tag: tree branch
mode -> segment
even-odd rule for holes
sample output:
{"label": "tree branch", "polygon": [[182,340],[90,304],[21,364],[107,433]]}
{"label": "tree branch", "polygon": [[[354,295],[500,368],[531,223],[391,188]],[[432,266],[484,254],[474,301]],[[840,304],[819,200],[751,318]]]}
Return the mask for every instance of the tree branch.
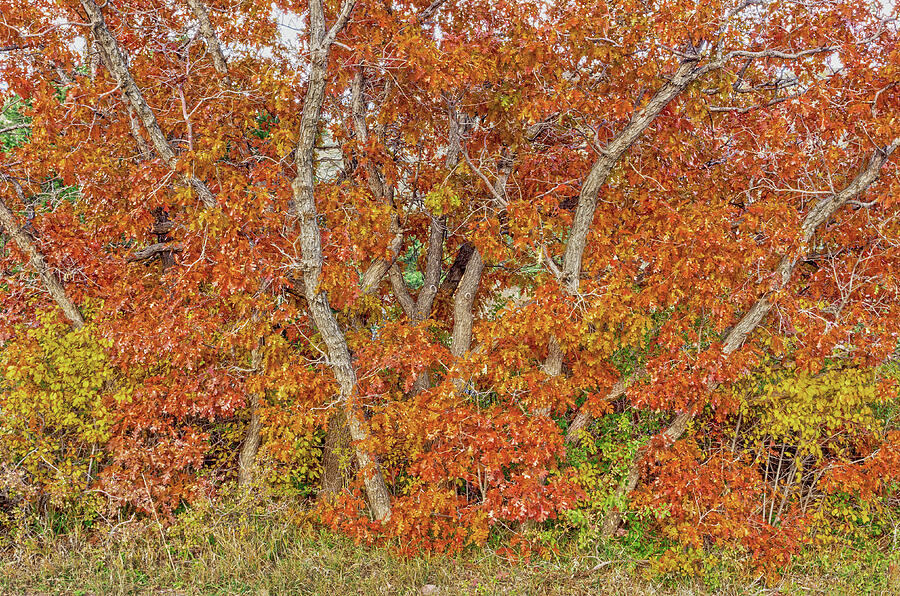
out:
{"label": "tree branch", "polygon": [[203,36],[212,59],[215,70],[227,78],[228,74],[227,62],[224,55],[220,42],[210,21],[207,9],[203,3],[198,0],[186,0],[189,6],[197,19],[199,25],[200,31]]}
{"label": "tree branch", "polygon": [[18,130],[28,128],[31,126],[31,123],[23,123],[15,125],[0,129],[0,134],[4,134]]}
{"label": "tree branch", "polygon": [[[158,156],[174,171],[178,165],[175,153],[162,130],[154,114],[132,76],[118,42],[107,27],[102,11],[93,0],[80,0],[82,6],[89,17],[92,34],[99,47],[101,57],[107,69],[116,81],[133,110],[142,123],[148,134]],[[206,207],[213,207],[217,203],[214,195],[202,181],[194,177],[183,174],[179,176],[184,184],[194,189]]]}
{"label": "tree branch", "polygon": [[134,252],[126,258],[126,262],[142,262],[153,258],[163,253],[170,252],[182,252],[184,248],[180,245],[160,242],[161,243],[156,243]]}
{"label": "tree branch", "polygon": [[[30,236],[16,223],[14,214],[0,197],[0,223],[19,248],[29,260],[31,267],[40,278],[44,286],[69,320],[73,328],[78,329],[82,328],[85,323],[83,316],[78,308],[66,292],[64,287],[52,270]],[[3,177],[9,184],[10,180],[4,176]]]}

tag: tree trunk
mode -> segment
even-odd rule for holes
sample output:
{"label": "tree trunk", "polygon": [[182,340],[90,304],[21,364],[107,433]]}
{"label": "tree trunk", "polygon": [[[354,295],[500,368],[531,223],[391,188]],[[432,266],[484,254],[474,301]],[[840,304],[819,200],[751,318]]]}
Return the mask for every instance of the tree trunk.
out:
{"label": "tree trunk", "polygon": [[352,441],[345,415],[341,412],[336,412],[329,420],[323,454],[323,465],[322,492],[326,495],[335,495],[345,488],[353,473],[353,458]]}
{"label": "tree trunk", "polygon": [[[238,486],[244,488],[250,485],[254,476],[256,456],[260,445],[261,417],[259,411],[261,395],[255,392],[250,394],[250,409],[251,417],[238,460]],[[253,374],[258,374],[262,368],[263,358],[263,340],[260,340],[258,346],[251,353],[251,365]]]}
{"label": "tree trunk", "polygon": [[[457,359],[461,358],[470,350],[474,320],[474,305],[485,264],[476,246],[466,243],[460,249],[460,253],[451,268],[451,274],[457,263],[462,262],[463,269],[458,281],[455,285],[453,301],[453,326],[451,338],[451,354]],[[463,153],[468,164],[477,173],[493,196],[495,206],[499,212],[504,213],[508,200],[506,189],[509,177],[512,173],[515,163],[515,155],[510,155],[505,151],[499,162],[497,177],[492,185],[470,160],[468,154],[463,152],[461,146],[456,149],[456,155]],[[465,387],[465,381],[457,376],[453,381],[458,392]]]}
{"label": "tree trunk", "polygon": [[64,287],[52,270],[28,233],[18,226],[13,213],[2,199],[0,199],[0,223],[19,248],[27,257],[32,268],[40,278],[44,286],[70,322],[73,328],[79,329],[86,323],[79,309],[67,294]]}
{"label": "tree trunk", "polygon": [[484,268],[483,261],[478,250],[473,248],[464,272],[455,291],[453,301],[453,325],[451,343],[451,354],[457,359],[462,357],[469,351],[471,344],[474,319],[473,306],[479,288],[481,276]]}
{"label": "tree trunk", "polygon": [[[847,187],[837,193],[820,199],[810,210],[801,223],[800,245],[795,253],[784,256],[775,271],[775,280],[771,289],[758,299],[742,318],[728,333],[723,343],[723,353],[726,357],[741,347],[748,337],[759,325],[772,308],[771,296],[788,286],[797,264],[819,227],[834,216],[838,209],[865,190],[879,177],[881,170],[891,155],[900,145],[900,137],[884,148],[880,148],[870,157],[865,166]],[[692,408],[688,408],[679,413],[663,434],[669,443],[675,442],[683,435],[693,415]],[[642,449],[638,454],[617,494],[621,497],[627,496],[636,486],[639,476],[639,466],[645,450]],[[603,524],[603,536],[609,538],[621,524],[622,513],[612,509],[607,515]],[[713,391],[719,386],[717,382],[712,381],[707,384],[708,391]]]}
{"label": "tree trunk", "polygon": [[[577,444],[581,436],[581,431],[585,429],[589,424],[591,420],[591,416],[583,406],[577,413],[573,421],[569,426],[564,440],[568,444]],[[606,401],[612,401],[621,397],[625,392],[627,388],[636,378],[642,374],[641,370],[631,375],[620,379],[615,383],[606,396]]]}
{"label": "tree trunk", "polygon": [[302,262],[300,266],[309,313],[325,343],[330,365],[339,388],[340,400],[351,438],[355,444],[355,452],[372,514],[378,521],[390,518],[390,496],[377,459],[367,451],[364,443],[368,437],[363,416],[356,403],[357,379],[345,337],[333,314],[327,297],[319,288],[324,261],[315,198],[315,145],[325,93],[327,64],[330,47],[335,37],[347,21],[355,0],[345,0],[336,23],[326,33],[322,0],[309,0],[309,40],[311,56],[308,87],[304,97],[296,155],[297,175],[292,184],[293,196],[292,211],[298,223]]}

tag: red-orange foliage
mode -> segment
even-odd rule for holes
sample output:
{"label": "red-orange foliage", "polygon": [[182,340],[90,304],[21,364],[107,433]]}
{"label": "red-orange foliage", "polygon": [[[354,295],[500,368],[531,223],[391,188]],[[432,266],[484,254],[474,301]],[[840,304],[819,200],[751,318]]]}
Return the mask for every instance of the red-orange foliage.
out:
{"label": "red-orange foliage", "polygon": [[[326,475],[332,447],[364,465],[338,501],[326,504],[326,520],[360,536],[396,537],[406,550],[455,550],[485,539],[496,524],[552,520],[591,496],[566,455],[583,436],[563,432],[573,419],[664,411],[674,424],[649,429],[634,457],[647,463],[637,503],[668,508],[660,523],[676,530],[681,544],[740,543],[771,567],[802,543],[809,502],[834,489],[873,499],[898,475],[897,437],[866,418],[843,444],[823,442],[806,469],[822,470],[811,487],[797,468],[791,490],[765,469],[772,449],[793,455],[834,395],[784,434],[752,426],[757,388],[745,380],[839,369],[869,369],[884,389],[873,402],[892,408],[896,390],[885,383],[900,333],[900,188],[892,155],[900,143],[900,49],[896,15],[862,0],[797,3],[460,0],[330,0],[305,3],[220,0],[0,0],[0,90],[6,105],[0,195],[10,214],[0,254],[0,339],[14,344],[52,303],[81,305],[126,398],[111,403],[113,423],[101,469],[90,469],[90,483],[118,505],[166,514],[235,476],[245,421],[262,412],[262,424],[294,425],[277,433],[280,456],[308,420],[325,435],[328,422],[349,417],[352,442],[333,423],[324,442]],[[314,183],[303,182],[306,157],[317,163]],[[378,485],[390,492],[390,510],[378,509]],[[54,277],[64,285],[65,297],[50,291]],[[766,503],[785,497],[777,516]],[[614,387],[626,377],[627,397]]]}

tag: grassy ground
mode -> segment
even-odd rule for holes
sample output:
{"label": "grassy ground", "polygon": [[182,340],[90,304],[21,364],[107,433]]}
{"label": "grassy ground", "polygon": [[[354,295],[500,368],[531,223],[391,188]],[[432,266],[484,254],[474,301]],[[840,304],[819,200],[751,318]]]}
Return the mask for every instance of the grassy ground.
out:
{"label": "grassy ground", "polygon": [[167,531],[151,523],[129,522],[99,533],[72,532],[62,537],[47,538],[49,533],[38,531],[20,537],[7,545],[0,567],[0,592],[12,594],[249,594],[255,595],[308,594],[339,596],[346,594],[636,594],[900,594],[900,557],[874,549],[838,549],[809,556],[794,565],[779,584],[766,586],[760,579],[722,567],[701,579],[659,578],[648,561],[635,561],[609,547],[601,557],[565,556],[528,562],[512,563],[486,548],[454,558],[443,557],[399,559],[387,548],[366,548],[303,523],[283,511],[255,514],[236,506],[231,510],[199,512],[185,517]]}

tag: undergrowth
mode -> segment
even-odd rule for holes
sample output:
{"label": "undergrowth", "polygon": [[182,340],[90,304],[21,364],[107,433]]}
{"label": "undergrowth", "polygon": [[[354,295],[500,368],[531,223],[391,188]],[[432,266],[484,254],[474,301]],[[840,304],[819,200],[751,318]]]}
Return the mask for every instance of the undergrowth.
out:
{"label": "undergrowth", "polygon": [[[180,513],[170,525],[137,518],[90,530],[74,527],[59,535],[52,526],[34,525],[3,544],[0,589],[3,593],[102,594],[507,594],[900,594],[900,556],[887,540],[824,545],[798,555],[776,584],[744,568],[739,557],[711,548],[698,557],[699,572],[692,575],[665,573],[654,563],[664,546],[649,542],[634,534],[588,545],[572,540],[558,540],[540,553],[522,557],[491,546],[469,549],[459,556],[402,558],[390,544],[377,547],[363,546],[323,529],[313,513],[297,502],[274,502],[245,497],[201,503]],[[517,531],[532,540],[546,539],[546,529],[524,528]]]}

